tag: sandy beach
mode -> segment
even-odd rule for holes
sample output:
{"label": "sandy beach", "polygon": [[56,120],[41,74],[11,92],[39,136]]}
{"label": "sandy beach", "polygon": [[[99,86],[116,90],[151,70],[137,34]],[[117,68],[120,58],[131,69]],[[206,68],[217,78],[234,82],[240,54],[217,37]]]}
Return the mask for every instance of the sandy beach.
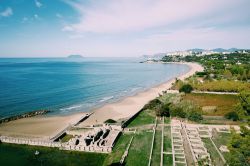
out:
{"label": "sandy beach", "polygon": [[[161,95],[163,90],[164,91],[170,88],[175,81],[175,78],[174,78],[158,86],[152,88],[146,91],[142,92],[139,93],[134,96],[128,97],[119,101],[115,103],[105,105],[102,107],[98,109],[94,110],[94,112],[92,116],[91,116],[80,124],[78,125],[81,127],[90,125],[99,124],[103,123],[105,120],[110,119],[117,120],[130,117],[137,113],[137,112],[143,108],[143,106],[151,100],[159,96],[160,93]],[[196,63],[174,63],[177,64],[183,65],[184,64],[189,66],[189,70],[188,72],[176,77],[177,78],[181,80],[183,80],[198,71],[203,71],[203,67],[200,65]]]}
{"label": "sandy beach", "polygon": [[[21,119],[2,124],[0,126],[0,135],[14,136],[19,137],[27,137],[38,138],[51,137],[65,128],[70,124],[75,123],[82,116],[87,113],[79,113],[75,114],[66,116],[57,116],[51,117],[41,116]],[[88,126],[96,124],[102,124],[105,120],[110,119],[118,120],[130,117],[137,113],[143,106],[151,100],[155,98],[164,91],[170,88],[172,84],[176,80],[174,79],[167,81],[167,82],[143,92],[137,93],[135,96],[127,97],[117,102],[111,104],[107,104],[95,110],[93,110],[93,114],[87,119],[78,125],[80,127]],[[198,64],[194,63],[177,63],[181,65],[185,64],[189,66],[189,71],[177,77],[177,78],[182,80],[194,74],[195,72],[203,70],[202,66]]]}

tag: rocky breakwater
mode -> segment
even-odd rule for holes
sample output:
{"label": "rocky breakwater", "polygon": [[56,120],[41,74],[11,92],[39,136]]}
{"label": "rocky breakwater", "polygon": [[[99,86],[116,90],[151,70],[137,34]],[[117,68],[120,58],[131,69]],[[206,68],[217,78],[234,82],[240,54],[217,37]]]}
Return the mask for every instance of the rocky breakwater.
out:
{"label": "rocky breakwater", "polygon": [[50,112],[49,110],[38,110],[30,112],[29,112],[19,115],[17,115],[5,118],[0,119],[0,124],[9,122],[15,120],[21,119],[23,118],[34,117],[34,116],[46,114]]}

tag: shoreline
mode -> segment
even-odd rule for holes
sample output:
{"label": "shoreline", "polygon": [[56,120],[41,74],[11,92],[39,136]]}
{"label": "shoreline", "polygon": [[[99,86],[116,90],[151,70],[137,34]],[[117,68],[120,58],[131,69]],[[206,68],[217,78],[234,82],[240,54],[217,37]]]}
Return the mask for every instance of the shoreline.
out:
{"label": "shoreline", "polygon": [[106,104],[103,106],[92,111],[93,113],[90,117],[78,125],[80,127],[94,125],[98,124],[102,124],[105,120],[110,119],[116,120],[128,118],[132,116],[141,110],[145,104],[157,97],[164,91],[170,88],[175,81],[176,78],[183,80],[188,77],[193,75],[195,72],[204,70],[202,66],[196,63],[192,63],[172,62],[168,64],[171,64],[188,65],[189,69],[186,73],[184,73],[157,86],[151,88],[145,91],[139,92],[132,96],[125,97],[125,98],[113,103]]}
{"label": "shoreline", "polygon": [[[173,62],[172,64],[186,65],[190,68],[188,71],[169,80],[157,86],[150,88],[146,91],[138,92],[131,96],[126,97],[112,103],[108,103],[101,106],[99,108],[95,108],[87,112],[76,113],[69,115],[59,115],[48,117],[44,116],[40,116],[22,119],[13,121],[6,123],[0,125],[0,135],[14,136],[21,137],[49,137],[55,133],[65,128],[69,125],[77,121],[82,116],[87,113],[92,113],[92,115],[78,125],[78,127],[82,127],[94,125],[98,124],[102,124],[105,120],[109,119],[118,120],[128,118],[132,116],[141,110],[141,108],[151,100],[155,98],[164,91],[170,88],[175,81],[175,78],[181,79],[182,80],[194,74],[195,72],[204,70],[202,66],[196,63],[189,63]],[[46,130],[48,126],[53,126],[50,130]]]}

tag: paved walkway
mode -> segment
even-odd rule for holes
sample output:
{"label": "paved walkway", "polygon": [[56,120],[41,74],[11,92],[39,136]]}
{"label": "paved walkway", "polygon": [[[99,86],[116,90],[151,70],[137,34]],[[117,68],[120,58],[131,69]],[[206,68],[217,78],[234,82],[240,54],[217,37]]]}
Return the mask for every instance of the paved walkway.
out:
{"label": "paved walkway", "polygon": [[184,151],[186,157],[186,161],[188,166],[193,166],[194,164],[194,162],[192,152],[190,148],[190,145],[189,145],[187,136],[183,128],[181,130],[181,134],[183,139],[183,143]]}
{"label": "paved walkway", "polygon": [[224,95],[222,94],[236,95],[240,93],[232,92],[223,92],[209,91],[192,91],[192,93],[196,93],[203,94],[201,93],[209,94],[213,94]]}

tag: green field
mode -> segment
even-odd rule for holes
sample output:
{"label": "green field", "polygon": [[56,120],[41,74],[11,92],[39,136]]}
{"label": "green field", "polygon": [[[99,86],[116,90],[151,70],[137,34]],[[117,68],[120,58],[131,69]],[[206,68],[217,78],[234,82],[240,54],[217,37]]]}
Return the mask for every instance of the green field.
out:
{"label": "green field", "polygon": [[234,121],[227,119],[223,116],[203,116],[203,120],[200,122],[203,124],[214,124],[223,125],[221,124],[226,125],[224,124],[229,125],[237,125],[241,122],[237,121]]}
{"label": "green field", "polygon": [[63,142],[68,142],[72,137],[73,139],[73,135],[69,135],[67,134],[61,138],[60,141]]}
{"label": "green field", "polygon": [[[104,160],[107,155],[106,154],[102,154],[82,152],[63,151],[56,148],[39,147],[35,146],[21,145],[9,144],[1,143],[0,146],[0,165],[3,166],[42,166],[40,165],[49,166],[54,166],[52,165],[61,166],[80,166],[78,165],[85,166],[83,165],[90,166],[103,165]],[[36,149],[40,154],[36,156],[35,153]]]}
{"label": "green field", "polygon": [[216,106],[216,110],[213,112],[207,112],[206,115],[215,116],[221,116],[231,111],[234,111],[234,107],[233,106],[237,104],[239,100],[237,95],[225,95],[219,94],[221,95],[215,94],[200,94],[190,93],[192,94],[187,94],[184,96],[183,97],[184,100],[190,100],[201,107],[206,106]]}
{"label": "green field", "polygon": [[173,159],[172,154],[164,154],[163,159],[163,165],[166,166],[172,166],[173,164]]}
{"label": "green field", "polygon": [[125,151],[128,145],[131,138],[132,138],[132,134],[122,134],[118,140],[113,150],[106,158],[104,162],[104,165],[109,165],[117,163],[119,163],[121,158]]}
{"label": "green field", "polygon": [[163,145],[164,147],[164,151],[167,152],[172,152],[172,147],[171,143],[172,145],[171,138],[171,130],[170,126],[165,126],[164,129],[164,145]]}
{"label": "green field", "polygon": [[155,134],[154,144],[152,156],[151,165],[154,166],[158,166],[160,164],[161,154],[161,145],[162,135],[162,131],[160,126],[158,126],[156,131]]}
{"label": "green field", "polygon": [[[230,133],[221,133],[215,132],[213,133],[213,137],[212,139],[215,144],[217,147],[218,148],[220,148],[221,145],[228,145],[230,142],[231,141],[231,137],[232,137]],[[225,152],[224,154],[222,151],[223,157],[224,155],[225,160],[228,160],[229,156],[229,153]]]}
{"label": "green field", "polygon": [[155,118],[155,112],[152,110],[146,109],[148,110],[144,110],[141,112],[139,114],[128,126],[129,127],[135,127],[143,125],[152,124],[154,124]]}
{"label": "green field", "polygon": [[135,134],[133,141],[129,150],[129,153],[127,158],[125,162],[126,162],[126,165],[131,166],[147,166],[148,164],[150,152],[151,147],[151,143],[153,135],[153,133],[152,132],[142,131],[144,132],[139,132]]}
{"label": "green field", "polygon": [[210,154],[213,165],[221,165],[223,166],[224,164],[220,156],[219,157],[219,153],[217,151],[209,138],[203,138],[202,140],[205,144],[205,146]]}

